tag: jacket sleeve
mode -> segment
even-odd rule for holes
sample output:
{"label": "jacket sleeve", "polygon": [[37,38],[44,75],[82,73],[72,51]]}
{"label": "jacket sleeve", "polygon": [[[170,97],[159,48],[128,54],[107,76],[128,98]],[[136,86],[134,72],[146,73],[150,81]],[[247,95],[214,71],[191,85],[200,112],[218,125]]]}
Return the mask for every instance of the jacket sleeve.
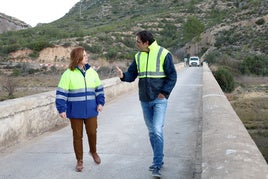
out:
{"label": "jacket sleeve", "polygon": [[69,86],[69,81],[68,77],[65,72],[61,77],[61,78],[56,91],[56,97],[55,104],[56,102],[56,107],[59,113],[66,112],[67,106],[66,104],[67,102],[69,90],[68,88]]}
{"label": "jacket sleeve", "polygon": [[136,81],[134,80],[136,79],[138,75],[137,66],[135,60],[135,58],[132,63],[129,67],[127,71],[123,73],[123,78],[121,78],[121,81],[130,82]]}
{"label": "jacket sleeve", "polygon": [[169,53],[168,53],[165,58],[164,67],[164,69],[166,76],[163,87],[162,88],[160,92],[166,96],[167,97],[169,96],[176,83],[177,79],[177,74],[173,61],[172,55]]}
{"label": "jacket sleeve", "polygon": [[97,105],[101,104],[103,107],[105,103],[105,101],[104,88],[102,84],[100,79],[99,78],[98,73],[97,75],[98,80],[99,84],[98,85],[95,89],[96,97]]}

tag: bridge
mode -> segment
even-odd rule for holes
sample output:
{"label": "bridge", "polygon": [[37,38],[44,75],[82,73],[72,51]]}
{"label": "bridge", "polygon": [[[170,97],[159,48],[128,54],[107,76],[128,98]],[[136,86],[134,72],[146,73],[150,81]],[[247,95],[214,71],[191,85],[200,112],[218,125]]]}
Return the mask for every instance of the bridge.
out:
{"label": "bridge", "polygon": [[[132,83],[123,83],[117,78],[103,80],[107,102],[98,119],[98,137],[97,148],[102,160],[101,165],[96,165],[88,154],[89,149],[84,131],[84,167],[83,172],[75,172],[76,162],[72,144],[72,134],[68,120],[59,118],[54,104],[55,96],[55,91],[48,92],[6,101],[0,103],[0,179],[41,179],[45,178],[56,179],[68,178],[73,179],[77,178],[108,179],[141,179],[152,178],[148,168],[152,161],[152,153],[148,137],[148,132],[144,123],[140,104],[138,100],[137,81]],[[162,178],[171,179],[209,179],[264,179],[268,178],[267,163],[241,121],[234,111],[206,64],[202,67],[184,68],[183,64],[177,64],[178,80],[169,100],[164,130],[165,148],[164,166],[161,171]]]}

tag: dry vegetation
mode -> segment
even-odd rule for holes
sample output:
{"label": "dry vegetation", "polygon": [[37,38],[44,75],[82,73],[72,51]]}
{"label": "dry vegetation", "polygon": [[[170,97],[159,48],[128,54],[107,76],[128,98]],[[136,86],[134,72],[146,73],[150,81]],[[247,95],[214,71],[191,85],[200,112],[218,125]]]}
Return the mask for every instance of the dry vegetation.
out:
{"label": "dry vegetation", "polygon": [[[55,89],[59,80],[60,76],[55,74],[56,75],[37,75],[22,77],[10,77],[0,76],[0,79],[2,88],[0,92],[0,101],[5,100],[9,98],[16,98],[30,95],[48,91],[52,90],[56,90]],[[15,89],[13,95],[11,96],[8,95],[9,91],[4,89],[3,87],[8,85],[11,82],[13,84]]]}
{"label": "dry vegetation", "polygon": [[[9,99],[17,98],[34,94],[55,90],[57,86],[61,76],[65,69],[58,68],[49,69],[33,74],[22,75],[16,76],[12,76],[12,69],[7,70],[4,72],[0,73],[0,101],[3,101]],[[122,62],[123,61],[109,63],[103,59],[99,59],[94,61],[90,59],[90,65],[95,67],[97,72],[98,72],[99,76],[102,80],[104,79],[111,78],[117,76],[114,65],[121,66],[119,67],[125,71],[130,62],[126,61]]]}
{"label": "dry vegetation", "polygon": [[248,131],[251,136],[267,161],[268,161],[268,144],[267,140],[268,134],[268,77],[243,77],[238,80],[243,81],[243,87],[239,86],[230,94],[226,94],[231,103],[234,109],[241,120],[244,124]]}

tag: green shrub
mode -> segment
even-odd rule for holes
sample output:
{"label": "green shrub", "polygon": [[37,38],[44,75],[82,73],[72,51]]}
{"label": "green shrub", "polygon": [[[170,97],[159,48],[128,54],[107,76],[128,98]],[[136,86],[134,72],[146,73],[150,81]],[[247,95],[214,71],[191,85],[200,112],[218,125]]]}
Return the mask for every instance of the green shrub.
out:
{"label": "green shrub", "polygon": [[88,50],[92,53],[101,53],[102,49],[103,48],[99,45],[93,45],[89,47]]}
{"label": "green shrub", "polygon": [[123,44],[130,48],[134,48],[135,46],[135,41],[132,39],[127,37],[123,39],[122,42]]}
{"label": "green shrub", "polygon": [[195,16],[191,16],[189,17],[188,17],[186,22],[184,23],[183,24],[183,28],[182,26],[183,30],[184,40],[185,42],[189,41],[195,37],[199,36],[205,29],[205,25],[196,17]]}
{"label": "green shrub", "polygon": [[211,52],[205,55],[204,59],[208,64],[209,65],[216,63],[218,57],[220,56],[219,52],[215,51],[214,51],[212,52]]}
{"label": "green shrub", "polygon": [[222,67],[219,67],[217,71],[214,72],[214,76],[221,88],[224,92],[232,92],[234,90],[235,84],[232,73],[226,68]]}
{"label": "green shrub", "polygon": [[262,25],[266,22],[265,21],[262,17],[261,19],[258,19],[255,23],[258,25]]}
{"label": "green shrub", "polygon": [[117,52],[119,52],[115,49],[110,49],[106,55],[105,55],[108,60],[114,60],[117,56]]}
{"label": "green shrub", "polygon": [[37,40],[33,40],[33,41],[27,44],[27,48],[31,49],[35,51],[40,52],[42,49],[53,46],[49,43],[49,42],[48,40],[38,39]]}
{"label": "green shrub", "polygon": [[34,59],[38,58],[39,56],[39,52],[34,51],[28,55],[30,56],[28,57],[30,57]]}
{"label": "green shrub", "polygon": [[255,74],[261,76],[268,76],[268,58],[264,56],[247,56],[240,65],[240,72],[243,74],[248,74],[246,75]]}

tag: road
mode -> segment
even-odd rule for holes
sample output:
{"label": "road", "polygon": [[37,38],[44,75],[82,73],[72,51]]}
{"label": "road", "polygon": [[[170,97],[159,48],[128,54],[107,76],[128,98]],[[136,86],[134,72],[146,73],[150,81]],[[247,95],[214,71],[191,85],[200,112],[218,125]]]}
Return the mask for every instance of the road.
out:
{"label": "road", "polygon": [[[88,146],[85,133],[84,134],[84,167],[83,172],[79,173],[74,170],[76,163],[72,143],[72,135],[70,125],[59,130],[48,132],[29,141],[27,143],[19,144],[1,152],[0,157],[0,179],[77,179],[148,179],[152,178],[151,173],[148,169],[152,161],[152,151],[149,143],[148,132],[145,126],[139,101],[137,90],[134,90],[120,96],[106,105],[98,120],[98,143],[97,147],[102,161],[101,165],[96,165],[88,154]],[[202,104],[202,67],[190,67],[178,72],[178,81],[169,99],[165,125],[164,129],[165,145],[165,151],[164,166],[161,171],[162,178],[171,179],[188,179],[200,177],[201,162],[200,158],[201,154],[200,146],[201,136]]]}

